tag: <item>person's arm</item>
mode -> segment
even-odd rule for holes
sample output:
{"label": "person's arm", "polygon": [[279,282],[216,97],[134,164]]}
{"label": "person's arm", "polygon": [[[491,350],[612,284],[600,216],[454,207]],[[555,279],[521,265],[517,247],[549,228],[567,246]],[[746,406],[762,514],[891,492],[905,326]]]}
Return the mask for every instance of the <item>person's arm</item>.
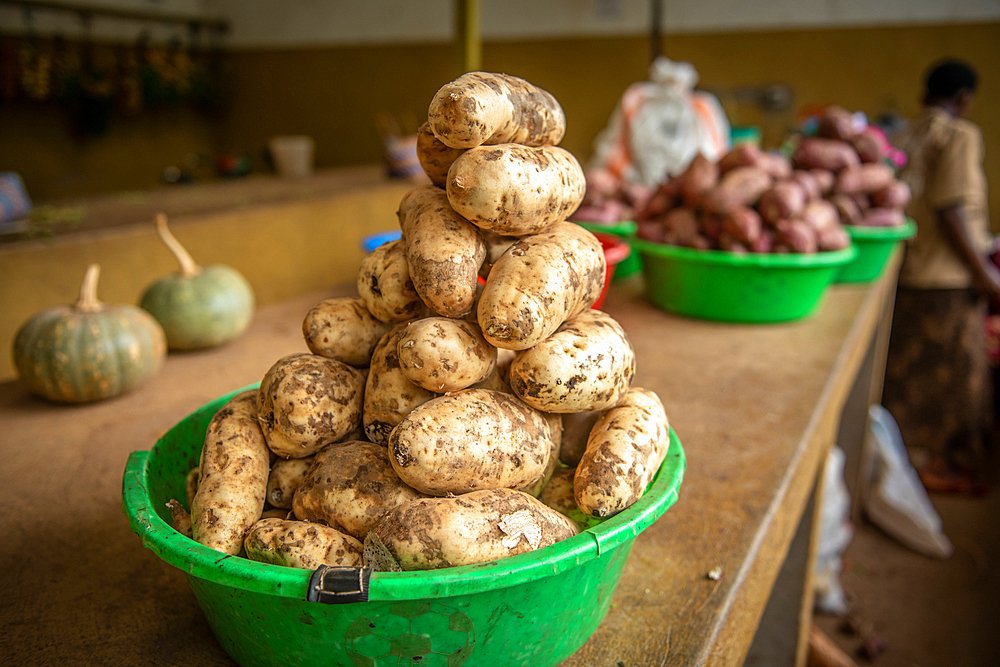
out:
{"label": "person's arm", "polygon": [[937,210],[937,220],[944,235],[969,269],[976,288],[992,298],[1000,300],[1000,270],[984,256],[980,254],[969,235],[963,207],[958,204]]}

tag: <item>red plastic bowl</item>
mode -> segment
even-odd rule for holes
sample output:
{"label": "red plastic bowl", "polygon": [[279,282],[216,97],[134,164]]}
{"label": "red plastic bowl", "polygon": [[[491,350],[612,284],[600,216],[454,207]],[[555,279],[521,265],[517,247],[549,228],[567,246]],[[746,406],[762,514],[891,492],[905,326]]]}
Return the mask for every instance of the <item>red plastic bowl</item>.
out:
{"label": "red plastic bowl", "polygon": [[601,242],[603,247],[607,265],[605,282],[599,297],[592,307],[594,309],[602,309],[608,289],[612,281],[615,269],[618,264],[629,256],[631,249],[628,243],[616,236],[602,233],[595,233],[595,235]]}

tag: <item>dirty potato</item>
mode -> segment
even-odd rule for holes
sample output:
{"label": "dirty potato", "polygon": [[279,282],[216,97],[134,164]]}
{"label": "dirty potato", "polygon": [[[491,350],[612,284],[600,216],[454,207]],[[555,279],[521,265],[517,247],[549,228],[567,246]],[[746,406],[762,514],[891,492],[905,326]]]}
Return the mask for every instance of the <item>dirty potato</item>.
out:
{"label": "dirty potato", "polygon": [[456,497],[421,499],[400,506],[387,513],[372,529],[394,557],[403,570],[425,570],[465,565],[496,560],[542,548],[573,536],[580,531],[576,523],[529,495],[512,489],[492,489],[466,493]]}
{"label": "dirty potato", "polygon": [[304,477],[294,497],[293,507],[295,516],[300,520],[323,523],[360,540],[364,539],[373,524],[387,511],[403,503],[422,497],[420,493],[403,482],[394,471],[385,446],[361,441],[352,441],[329,447],[316,455],[315,461]]}
{"label": "dirty potato", "polygon": [[393,467],[404,482],[427,495],[457,494],[492,488],[518,488],[538,480],[545,472],[552,447],[548,424],[542,414],[510,394],[483,389],[470,389],[436,398],[413,409],[390,434],[388,446]]}
{"label": "dirty potato", "polygon": [[403,372],[399,362],[398,345],[407,328],[407,323],[401,323],[396,325],[385,334],[375,349],[365,387],[362,417],[365,437],[373,443],[386,444],[391,431],[412,409],[438,395],[410,381]]}
{"label": "dirty potato", "polygon": [[523,238],[508,249],[493,266],[478,305],[478,320],[487,341],[499,348],[522,350],[532,347],[549,336],[566,320],[589,308],[601,294],[606,276],[606,260],[601,242],[592,234],[578,225],[564,221],[539,234]]}
{"label": "dirty potato", "polygon": [[574,481],[575,500],[580,509],[587,515],[602,518],[613,516],[630,506],[640,498],[662,463],[669,445],[669,423],[660,399],[654,392],[633,387],[618,406],[608,410],[601,416],[591,431],[586,450],[576,470]]}
{"label": "dirty potato", "polygon": [[377,318],[369,311],[360,297],[342,297],[323,300],[309,311],[304,319],[302,328],[305,341],[310,352],[357,367],[368,367],[375,345],[392,325]]}
{"label": "dirty potato", "polygon": [[440,317],[430,317],[410,323],[399,340],[397,350],[401,370],[409,380],[429,391],[444,393],[458,391],[485,380],[494,370],[496,363],[496,348],[486,342],[478,325],[466,321]]}
{"label": "dirty potato", "polygon": [[542,413],[549,427],[551,446],[547,465],[541,476],[533,482],[517,488],[537,498],[544,487],[548,484],[549,480],[559,464],[563,428],[561,413]]}
{"label": "dirty potato", "polygon": [[586,447],[591,430],[603,411],[585,411],[587,412],[569,413],[563,415],[563,433],[560,451],[560,462],[567,466],[575,468],[581,459]]}
{"label": "dirty potato", "polygon": [[245,539],[246,554],[250,560],[277,565],[314,570],[320,565],[354,567],[360,567],[363,562],[363,545],[356,539],[327,526],[311,523],[270,518],[258,521],[248,533]]}
{"label": "dirty potato", "polygon": [[275,508],[292,509],[292,502],[295,492],[302,482],[306,473],[315,458],[311,456],[299,459],[279,459],[272,466],[268,477],[266,501]]}
{"label": "dirty potato", "polygon": [[573,484],[576,468],[560,466],[555,469],[548,482],[537,497],[542,502],[547,506],[568,517],[580,512],[575,500]]}
{"label": "dirty potato", "polygon": [[433,133],[446,145],[456,148],[469,148],[483,144],[517,143],[530,146],[557,145],[565,133],[566,122],[565,115],[557,100],[551,94],[521,78],[501,73],[469,72],[440,88],[432,99],[428,111],[428,123]]}
{"label": "dirty potato", "polygon": [[428,122],[424,122],[418,130],[416,146],[417,158],[424,172],[435,186],[444,188],[446,184],[448,171],[451,165],[466,149],[462,148],[453,148],[440,141],[433,133]]}
{"label": "dirty potato", "polygon": [[470,149],[456,159],[449,170],[447,182],[447,197],[455,211],[478,227],[503,235],[520,236],[535,234],[566,218],[578,208],[586,191],[585,174],[578,161],[569,151],[555,146],[530,147],[517,144],[502,144],[495,146],[482,146]]}
{"label": "dirty potato", "polygon": [[358,292],[366,308],[373,317],[385,323],[395,323],[416,317],[426,312],[426,306],[415,289],[405,254],[405,246],[400,238],[380,246],[362,259],[356,283]]}
{"label": "dirty potato", "polygon": [[453,318],[463,318],[472,311],[478,286],[478,273],[486,257],[486,246],[481,230],[453,210],[445,192],[434,186],[423,186],[410,191],[401,200],[398,212],[407,264],[414,288],[424,303],[438,315]]}
{"label": "dirty potato", "polygon": [[621,325],[605,312],[594,310],[586,310],[563,324],[550,336],[533,347],[519,353],[511,363],[508,380],[513,392],[528,405],[545,412],[568,413],[602,410],[616,405],[629,389],[635,372],[635,352]]}
{"label": "dirty potato", "polygon": [[192,537],[198,543],[234,556],[240,552],[246,532],[259,518],[264,506],[270,454],[258,420],[256,390],[248,390],[234,396],[217,412],[209,423],[199,465],[200,475],[199,484],[191,505]]}
{"label": "dirty potato", "polygon": [[325,446],[340,440],[357,427],[361,421],[364,395],[365,377],[363,373],[344,363],[309,353],[295,353],[284,357],[275,362],[265,375],[259,387],[259,415],[261,426],[270,449],[279,456],[285,458],[301,458],[312,455]]}

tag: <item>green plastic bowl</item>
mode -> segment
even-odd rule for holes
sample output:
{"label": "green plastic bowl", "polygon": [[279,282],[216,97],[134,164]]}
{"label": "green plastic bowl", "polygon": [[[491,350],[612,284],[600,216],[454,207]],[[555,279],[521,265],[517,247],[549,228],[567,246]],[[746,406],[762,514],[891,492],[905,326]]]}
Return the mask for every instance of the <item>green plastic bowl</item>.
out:
{"label": "green plastic bowl", "polygon": [[713,250],[697,250],[633,238],[631,242],[642,258],[647,296],[656,306],[673,313],[700,319],[748,323],[767,323],[797,320],[813,314],[818,308],[823,295],[841,267],[854,259],[858,251],[853,245],[845,250],[808,254],[742,254]]}
{"label": "green plastic bowl", "polygon": [[857,258],[841,268],[835,279],[836,283],[858,283],[871,282],[880,276],[892,252],[899,243],[913,237],[916,232],[916,224],[912,219],[908,219],[904,225],[892,227],[868,227],[849,225],[844,227],[858,248]]}
{"label": "green plastic bowl", "polygon": [[[637,223],[633,220],[614,223],[575,222],[580,226],[595,234],[604,233],[619,237],[631,245],[631,240],[637,229]],[[613,276],[612,281],[620,280],[639,273],[642,269],[641,260],[638,252],[630,251],[626,257],[619,262]]]}
{"label": "green plastic bowl", "polygon": [[[225,555],[197,543],[170,528],[167,501],[185,498],[185,475],[197,463],[209,420],[234,392],[205,405],[170,429],[150,450],[131,453],[123,477],[123,508],[135,533],[164,561],[183,570],[214,634],[225,651],[243,667],[272,667],[276,665],[382,667],[386,665],[480,666],[557,665],[582,646],[604,619],[636,535],[657,520],[676,500],[686,464],[681,444],[672,430],[667,458],[644,496],[631,507],[563,542],[532,552],[497,561],[433,571],[393,573],[371,572],[367,601],[333,604],[308,600],[312,571],[271,565]],[[363,572],[361,568],[346,568],[350,574]]]}

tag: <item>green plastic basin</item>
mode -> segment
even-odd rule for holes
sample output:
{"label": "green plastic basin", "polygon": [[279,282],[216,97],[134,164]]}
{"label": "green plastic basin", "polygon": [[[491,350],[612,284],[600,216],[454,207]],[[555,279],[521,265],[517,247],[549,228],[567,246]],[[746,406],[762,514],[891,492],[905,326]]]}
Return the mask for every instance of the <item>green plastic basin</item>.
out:
{"label": "green plastic basin", "polygon": [[858,283],[871,282],[880,276],[892,252],[898,244],[914,236],[916,232],[916,224],[911,218],[904,225],[892,227],[868,227],[849,225],[844,227],[859,250],[856,259],[841,268],[834,280],[838,283]]}
{"label": "green plastic basin", "polygon": [[681,444],[672,430],[668,455],[645,495],[631,507],[572,538],[534,552],[492,562],[426,572],[372,573],[367,601],[333,604],[308,600],[311,571],[254,562],[208,549],[170,528],[167,501],[185,498],[185,475],[197,463],[209,420],[234,392],[205,405],[170,429],[150,450],[131,453],[123,477],[123,507],[133,529],[146,546],[167,563],[183,570],[214,634],[225,651],[242,667],[271,667],[275,665],[383,667],[389,665],[475,666],[556,665],[577,650],[603,621],[636,535],[654,522],[676,501],[686,464]]}
{"label": "green plastic basin", "polygon": [[853,260],[857,253],[855,246],[840,251],[805,254],[741,254],[712,250],[698,250],[632,238],[631,243],[641,256],[647,296],[656,306],[673,313],[695,318],[729,322],[754,323],[767,323],[797,320],[812,315],[818,308],[825,292],[842,266]]}

